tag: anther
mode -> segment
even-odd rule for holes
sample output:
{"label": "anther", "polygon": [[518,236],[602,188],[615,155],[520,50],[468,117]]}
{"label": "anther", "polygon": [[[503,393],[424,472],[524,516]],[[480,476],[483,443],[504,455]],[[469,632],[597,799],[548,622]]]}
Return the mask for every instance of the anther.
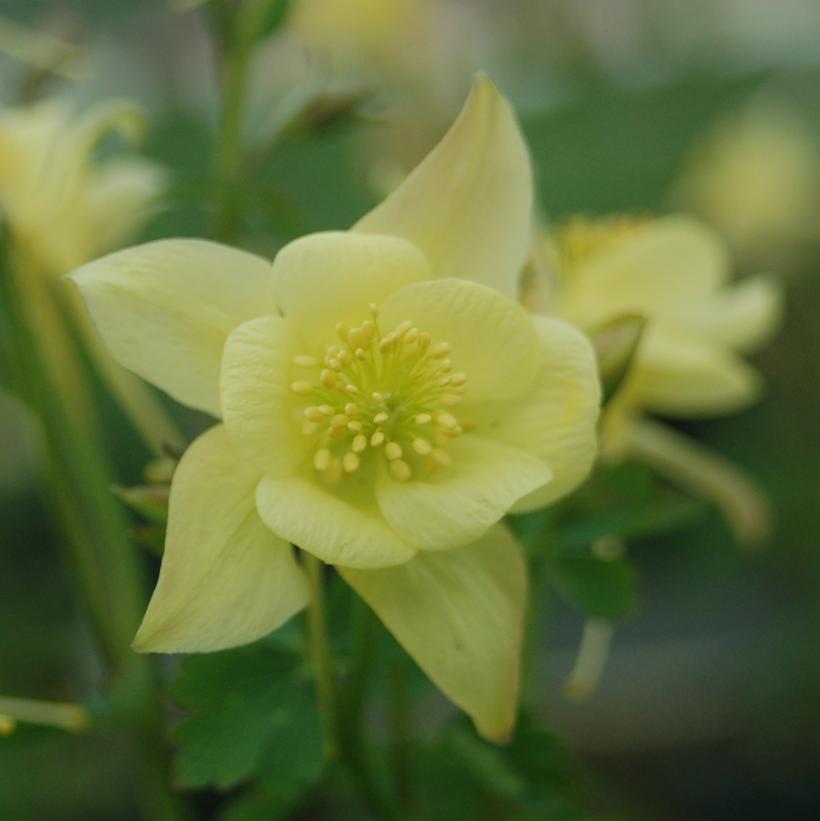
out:
{"label": "anther", "polygon": [[414,420],[417,424],[422,425],[429,423],[432,419],[431,415],[427,413],[422,413],[415,416]]}
{"label": "anther", "polygon": [[369,306],[369,310],[370,312],[374,317],[378,315],[379,309],[377,304],[375,303],[370,303]]}
{"label": "anther", "polygon": [[347,426],[348,420],[347,416],[344,414],[336,414],[331,418],[330,424],[332,428],[343,428]]}
{"label": "anther", "polygon": [[466,382],[466,374],[462,372],[457,373],[450,375],[450,386],[456,387],[463,386]]}
{"label": "anther", "polygon": [[440,402],[442,405],[449,406],[454,406],[462,401],[462,396],[455,394],[446,394],[440,398]]}
{"label": "anther", "polygon": [[384,450],[387,459],[392,460],[400,459],[403,454],[403,451],[400,445],[394,441],[386,443]]}
{"label": "anther", "polygon": [[292,392],[301,395],[306,395],[312,392],[312,386],[308,382],[302,381],[298,381],[291,383],[290,388]]}
{"label": "anther", "polygon": [[311,406],[304,409],[304,415],[307,419],[312,421],[316,421],[322,418],[323,414],[322,410],[317,406]]}
{"label": "anther", "polygon": [[381,445],[385,440],[385,435],[383,431],[377,429],[372,435],[370,439],[370,445],[373,447],[377,447]]}
{"label": "anther", "polygon": [[326,368],[321,371],[320,376],[320,383],[325,387],[329,389],[334,387],[336,383],[336,376],[333,371]]}
{"label": "anther", "polygon": [[375,401],[380,403],[384,401],[384,398],[382,393],[373,391],[371,395],[371,398]]}
{"label": "anther", "polygon": [[348,334],[348,329],[344,322],[338,322],[335,327],[337,334],[339,338],[342,343],[346,342]]}
{"label": "anther", "polygon": [[376,414],[373,418],[373,424],[380,425],[386,423],[389,419],[389,414],[385,412],[381,412]]}
{"label": "anther", "polygon": [[412,441],[413,448],[419,455],[429,455],[433,449],[431,444],[426,440],[421,438],[417,438]]}
{"label": "anther", "polygon": [[353,452],[347,452],[344,456],[342,462],[343,468],[346,473],[352,473],[356,471],[360,464],[359,456]]}
{"label": "anther", "polygon": [[442,449],[438,448],[432,451],[432,457],[437,464],[441,466],[448,466],[452,464],[452,460],[448,453]]}
{"label": "anther", "polygon": [[360,453],[364,451],[367,447],[367,437],[363,434],[360,433],[354,437],[351,447],[354,453]]}
{"label": "anther", "polygon": [[364,329],[359,327],[357,327],[350,330],[347,336],[347,340],[350,346],[355,349],[363,348],[369,343],[368,335]]}
{"label": "anther", "polygon": [[430,356],[435,359],[442,358],[446,356],[450,352],[450,348],[449,343],[443,342],[435,345],[431,350]]}
{"label": "anther", "polygon": [[458,420],[450,414],[446,412],[442,412],[437,415],[437,421],[443,428],[452,430],[458,426]]}
{"label": "anther", "polygon": [[328,469],[331,463],[332,455],[329,449],[324,448],[315,452],[313,460],[314,468],[318,471],[323,472]]}
{"label": "anther", "polygon": [[405,320],[399,324],[393,333],[396,337],[400,338],[412,328],[413,328],[413,322],[410,320]]}
{"label": "anther", "polygon": [[335,483],[341,478],[342,472],[342,464],[340,460],[334,457],[327,468],[326,475],[330,482]]}
{"label": "anther", "polygon": [[326,361],[327,365],[334,371],[339,372],[342,370],[342,366],[337,358],[328,358]]}
{"label": "anther", "polygon": [[362,423],[356,420],[347,422],[347,428],[349,431],[359,433],[363,428]]}
{"label": "anther", "polygon": [[317,431],[318,427],[317,422],[311,421],[305,421],[302,427],[302,433],[306,435],[311,435]]}
{"label": "anther", "polygon": [[321,414],[328,417],[332,417],[335,413],[334,408],[328,404],[324,404],[319,406],[319,410]]}
{"label": "anther", "polygon": [[390,462],[389,467],[390,472],[394,478],[400,481],[406,481],[411,478],[412,471],[408,463],[400,459],[398,459]]}
{"label": "anther", "polygon": [[356,404],[351,402],[347,402],[344,407],[344,412],[349,416],[355,416],[358,412],[358,408]]}
{"label": "anther", "polygon": [[420,332],[418,336],[418,343],[419,347],[423,350],[427,348],[430,345],[432,338],[431,334],[428,332]]}

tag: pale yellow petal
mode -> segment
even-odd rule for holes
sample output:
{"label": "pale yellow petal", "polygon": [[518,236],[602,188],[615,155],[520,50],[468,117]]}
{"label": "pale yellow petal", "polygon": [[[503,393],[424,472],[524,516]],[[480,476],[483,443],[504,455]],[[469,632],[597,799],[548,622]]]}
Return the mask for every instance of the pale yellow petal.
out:
{"label": "pale yellow petal", "polygon": [[309,441],[300,431],[298,423],[304,421],[296,404],[296,396],[289,390],[292,357],[299,352],[299,341],[294,332],[292,321],[280,317],[268,316],[249,321],[233,331],[226,342],[221,373],[221,391],[223,419],[231,440],[245,458],[256,464],[262,472],[275,477],[286,476],[309,457]]}
{"label": "pale yellow petal", "polygon": [[254,493],[259,477],[258,471],[238,456],[220,425],[209,430],[193,443],[183,457],[175,473],[172,484],[166,545],[159,580],[133,646],[139,652],[198,652],[218,650],[254,641],[277,628],[307,604],[307,586],[303,573],[295,561],[289,544],[272,534],[256,514]]}
{"label": "pale yellow petal", "polygon": [[336,340],[336,326],[340,321],[350,325],[370,318],[369,307],[371,303],[381,304],[386,297],[408,283],[431,278],[429,266],[421,251],[405,240],[391,236],[367,236],[346,232],[327,232],[308,235],[292,242],[279,251],[273,263],[273,292],[275,301],[282,311],[301,331],[306,343],[317,348]]}
{"label": "pale yellow petal", "polygon": [[542,459],[552,472],[552,481],[516,502],[512,512],[523,512],[547,505],[569,493],[585,479],[591,468],[597,452],[597,423],[600,411],[601,392],[594,352],[587,337],[570,325],[560,320],[536,316],[535,323],[541,341],[541,358],[537,379],[529,395],[514,403],[494,403],[481,408],[465,408],[465,414],[475,413],[482,421],[479,431],[491,431],[492,438]]}
{"label": "pale yellow petal", "polygon": [[661,414],[686,417],[727,413],[741,409],[757,399],[762,389],[760,376],[736,354],[726,348],[673,332],[650,328],[642,344],[639,359],[630,382],[630,390],[634,391],[643,407]]}
{"label": "pale yellow petal", "polygon": [[95,325],[116,360],[184,404],[219,416],[219,371],[225,339],[232,330],[249,319],[277,312],[269,295],[270,265],[263,258],[216,243],[190,239],[175,239],[152,242],[114,253],[81,267],[70,276],[79,287]]}
{"label": "pale yellow petal", "polygon": [[504,516],[515,502],[551,480],[550,470],[542,460],[522,449],[512,448],[467,434],[447,445],[447,452],[453,463],[428,475],[413,476],[409,481],[401,482],[393,478],[386,469],[382,470],[376,484],[377,500],[386,520],[403,538],[421,550],[446,550],[475,540]]}
{"label": "pale yellow petal", "polygon": [[539,357],[539,343],[532,319],[520,305],[485,286],[459,279],[444,279],[412,284],[395,293],[384,302],[379,320],[386,332],[406,320],[412,321],[418,329],[431,335],[433,345],[447,343],[453,371],[466,373],[465,401],[514,397],[529,388],[535,378]]}
{"label": "pale yellow petal", "polygon": [[668,217],[649,222],[637,228],[627,237],[613,246],[591,256],[570,275],[561,312],[563,316],[584,327],[602,322],[620,313],[637,313],[656,318],[660,316],[675,316],[688,307],[701,305],[725,280],[730,269],[725,243],[707,226],[685,217]]}
{"label": "pale yellow petal", "polygon": [[518,696],[523,623],[527,591],[526,567],[520,547],[502,525],[496,526],[475,543],[462,548],[436,553],[422,553],[403,565],[389,569],[369,571],[338,567],[340,574],[370,606],[403,647],[444,694],[471,716],[480,734],[495,742],[507,741],[514,727]]}
{"label": "pale yellow petal", "polygon": [[347,476],[333,488],[324,486],[320,478],[307,472],[280,479],[266,477],[259,483],[256,494],[258,514],[276,534],[328,563],[363,568],[380,568],[399,564],[411,558],[415,552],[384,520],[373,499],[371,482],[364,477],[360,486],[357,476]]}
{"label": "pale yellow petal", "polygon": [[704,334],[711,340],[741,352],[752,352],[773,336],[782,320],[783,312],[783,291],[772,278],[760,275],[746,280],[720,292],[701,310],[692,315],[690,322],[695,330]]}
{"label": "pale yellow petal", "polygon": [[510,105],[486,76],[477,76],[470,95],[459,117],[442,140],[398,188],[383,202],[356,224],[354,230],[367,233],[393,234],[409,239],[424,251],[431,263],[435,276],[468,278],[492,287],[513,298],[517,297],[519,274],[527,256],[531,230],[532,177],[528,153]]}

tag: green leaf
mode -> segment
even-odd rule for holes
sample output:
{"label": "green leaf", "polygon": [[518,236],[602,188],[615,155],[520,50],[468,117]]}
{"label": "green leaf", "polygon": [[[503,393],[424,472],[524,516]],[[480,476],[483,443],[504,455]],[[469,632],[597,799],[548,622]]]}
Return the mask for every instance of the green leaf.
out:
{"label": "green leaf", "polygon": [[251,779],[257,779],[273,797],[285,801],[290,800],[321,775],[324,766],[323,731],[312,685],[298,655],[263,643],[246,648],[187,658],[173,689],[174,698],[190,712],[175,728],[173,736],[178,748],[176,761],[180,780],[187,786],[227,788]]}
{"label": "green leaf", "polygon": [[621,464],[599,471],[575,494],[562,504],[546,510],[511,518],[511,525],[532,556],[586,555],[594,542],[604,537],[618,537],[629,540],[690,525],[705,512],[704,505],[661,483],[645,465]]}
{"label": "green leaf", "polygon": [[550,559],[548,567],[551,582],[563,597],[585,615],[611,621],[624,618],[634,610],[637,604],[637,578],[635,570],[626,559],[602,559],[592,555],[569,555]]}
{"label": "green leaf", "polygon": [[418,751],[414,799],[421,819],[433,821],[443,818],[500,818],[511,821],[527,821],[546,818],[573,821],[586,817],[580,810],[570,778],[567,758],[554,737],[544,730],[536,727],[527,715],[522,715],[512,741],[506,746],[494,745],[479,738],[463,716],[458,716],[446,725],[436,742]]}

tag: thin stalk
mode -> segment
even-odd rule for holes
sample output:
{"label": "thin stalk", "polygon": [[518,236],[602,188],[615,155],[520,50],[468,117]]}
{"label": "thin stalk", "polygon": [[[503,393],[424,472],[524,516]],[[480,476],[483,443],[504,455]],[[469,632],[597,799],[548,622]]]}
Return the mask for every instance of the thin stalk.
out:
{"label": "thin stalk", "polygon": [[18,361],[17,375],[21,389],[41,423],[47,449],[49,485],[53,505],[66,538],[72,568],[84,598],[98,642],[112,667],[119,673],[133,662],[129,644],[138,623],[147,593],[138,555],[128,536],[126,519],[110,491],[113,477],[100,436],[100,428],[88,382],[78,362],[76,343],[66,323],[64,308],[43,272],[21,253],[9,259],[9,303],[13,314]]}
{"label": "thin stalk", "polygon": [[340,720],[340,735],[342,743],[343,760],[365,803],[380,818],[394,818],[395,814],[373,773],[367,753],[366,734],[366,708],[375,644],[375,618],[366,604],[356,597],[353,603],[352,622],[351,626],[354,639],[351,667],[344,693],[344,710]]}
{"label": "thin stalk", "polygon": [[14,722],[21,722],[53,727],[72,732],[84,732],[90,725],[90,716],[88,711],[84,706],[75,703],[53,702],[20,698],[0,696],[0,714],[10,719]]}
{"label": "thin stalk", "polygon": [[314,672],[317,696],[325,727],[325,748],[327,759],[332,760],[337,758],[340,750],[338,732],[337,705],[337,693],[334,668],[329,646],[326,619],[322,561],[305,552],[305,563],[310,591],[310,601],[306,612],[308,645],[308,650]]}
{"label": "thin stalk", "polygon": [[406,681],[406,668],[404,662],[400,661],[392,666],[389,672],[388,686],[389,726],[391,757],[394,787],[399,806],[406,809],[411,804],[409,724],[410,722]]}
{"label": "thin stalk", "polygon": [[220,49],[219,82],[222,102],[219,120],[216,147],[213,159],[213,174],[219,186],[215,231],[218,238],[226,242],[232,241],[238,232],[240,220],[240,209],[236,190],[241,180],[244,161],[244,122],[248,93],[248,82],[253,43],[252,38],[248,37],[240,24],[241,19],[237,13],[230,15],[225,13],[212,4],[212,27],[215,41]]}

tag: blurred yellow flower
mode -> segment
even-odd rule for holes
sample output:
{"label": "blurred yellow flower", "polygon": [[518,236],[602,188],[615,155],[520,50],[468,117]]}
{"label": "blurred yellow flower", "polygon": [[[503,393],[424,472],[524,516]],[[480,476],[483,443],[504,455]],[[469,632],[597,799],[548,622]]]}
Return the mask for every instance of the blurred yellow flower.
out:
{"label": "blurred yellow flower", "polygon": [[439,144],[395,192],[347,232],[318,233],[296,240],[281,250],[273,262],[208,241],[170,240],[144,245],[99,259],[73,274],[101,334],[117,360],[185,403],[222,418],[187,451],[172,482],[168,536],[160,579],[134,646],[141,651],[208,651],[251,641],[277,627],[306,604],[306,585],[290,543],[336,567],[440,688],[472,717],[481,733],[495,740],[508,736],[515,718],[527,570],[519,546],[499,521],[509,511],[545,506],[583,481],[595,457],[599,391],[593,352],[584,335],[562,320],[530,317],[516,301],[518,274],[529,249],[532,188],[528,156],[510,107],[487,78],[479,78],[458,120]]}
{"label": "blurred yellow flower", "polygon": [[332,54],[345,61],[361,62],[366,59],[391,60],[400,52],[409,53],[408,45],[420,32],[419,27],[435,6],[428,0],[351,0],[344,2],[337,0],[300,0],[294,8],[290,22],[291,28],[308,43]]}
{"label": "blurred yellow flower", "polygon": [[109,159],[95,161],[93,154],[99,143],[110,131],[117,130],[132,140],[142,131],[143,119],[139,109],[126,101],[111,101],[99,104],[82,115],[75,115],[63,99],[52,99],[37,104],[0,110],[0,209],[18,245],[25,246],[44,271],[59,275],[102,253],[115,249],[136,233],[148,215],[161,190],[164,173],[158,165],[144,158],[115,156]]}
{"label": "blurred yellow flower", "polygon": [[640,314],[647,322],[628,376],[607,408],[602,428],[604,452],[616,458],[639,453],[682,480],[724,503],[724,508],[742,540],[751,541],[762,536],[760,504],[747,481],[734,474],[730,467],[714,458],[711,472],[701,451],[697,451],[698,468],[685,464],[688,453],[695,460],[696,445],[686,448],[676,434],[644,419],[646,412],[680,418],[694,418],[734,412],[756,401],[762,390],[761,377],[741,356],[757,349],[773,335],[781,318],[781,291],[771,277],[761,275],[735,284],[728,283],[730,266],[725,244],[710,228],[684,215],[652,219],[615,218],[595,220],[575,219],[553,233],[548,248],[556,275],[543,307],[590,333],[618,316]]}
{"label": "blurred yellow flower", "polygon": [[[15,250],[15,265],[32,324],[37,324],[42,343],[55,352],[54,370],[66,371],[65,357],[71,355],[56,323],[60,308],[50,303],[57,298],[48,282],[103,252],[114,250],[136,234],[146,220],[163,187],[165,173],[156,163],[140,157],[117,155],[104,159],[94,157],[97,146],[113,129],[132,142],[140,136],[144,123],[140,110],[129,102],[116,100],[101,103],[82,114],[75,114],[66,100],[57,98],[26,106],[0,109],[0,212]],[[145,441],[158,452],[164,444],[180,444],[180,437],[164,410],[140,383],[112,361],[95,338],[76,299],[67,306],[76,325],[89,339],[88,349],[100,373]],[[60,386],[64,401],[77,401],[81,387],[60,374]]]}
{"label": "blurred yellow flower", "polygon": [[776,259],[788,246],[820,239],[820,144],[798,112],[784,102],[768,99],[758,101],[745,110],[723,119],[697,142],[676,188],[675,197],[679,204],[703,217],[727,237],[737,251],[753,261]]}

